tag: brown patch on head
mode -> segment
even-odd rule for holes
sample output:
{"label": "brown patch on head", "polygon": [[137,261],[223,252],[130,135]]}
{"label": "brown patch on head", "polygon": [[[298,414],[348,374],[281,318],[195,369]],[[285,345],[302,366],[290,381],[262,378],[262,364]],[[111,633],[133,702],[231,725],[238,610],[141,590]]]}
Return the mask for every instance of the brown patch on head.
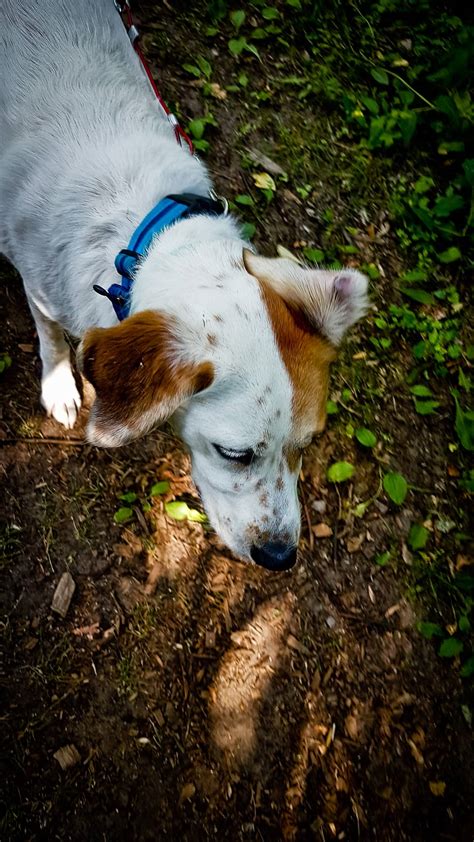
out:
{"label": "brown patch on head", "polygon": [[284,482],[282,477],[280,476],[278,476],[275,485],[277,491],[282,491],[284,487]]}
{"label": "brown patch on head", "polygon": [[222,316],[218,314],[214,314],[214,316],[213,317],[216,322],[223,323],[224,321],[223,317]]}
{"label": "brown patch on head", "polygon": [[268,508],[269,500],[268,493],[264,492],[260,495],[259,500],[260,504],[265,508]]}
{"label": "brown patch on head", "polygon": [[216,335],[211,333],[207,333],[207,339],[209,344],[214,347],[218,345],[218,339]]}
{"label": "brown patch on head", "polygon": [[284,453],[285,459],[289,469],[290,473],[295,473],[298,469],[300,464],[301,454],[301,449],[288,447],[284,449]]}
{"label": "brown patch on head", "polygon": [[263,298],[267,308],[281,355],[293,385],[293,410],[296,435],[301,431],[305,433],[323,430],[326,418],[326,405],[329,375],[329,365],[336,357],[335,349],[328,341],[316,334],[302,314],[288,306],[279,294],[263,281],[259,281]]}
{"label": "brown patch on head", "polygon": [[153,311],[145,311],[129,318],[114,327],[106,329],[97,328],[88,331],[79,348],[78,357],[81,370],[96,390],[96,401],[93,407],[89,429],[89,440],[100,445],[116,446],[145,433],[148,429],[165,420],[189,397],[212,384],[214,373],[211,362],[191,363],[181,360],[176,324],[171,318]]}

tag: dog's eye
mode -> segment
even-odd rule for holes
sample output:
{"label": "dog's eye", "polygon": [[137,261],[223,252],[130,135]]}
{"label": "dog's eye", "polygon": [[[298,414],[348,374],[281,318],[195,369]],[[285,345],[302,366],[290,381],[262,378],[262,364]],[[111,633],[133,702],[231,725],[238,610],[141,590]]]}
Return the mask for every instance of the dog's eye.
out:
{"label": "dog's eye", "polygon": [[251,449],[240,451],[223,447],[217,444],[213,444],[214,447],[221,457],[229,461],[233,461],[245,465],[250,465],[254,458],[256,453]]}

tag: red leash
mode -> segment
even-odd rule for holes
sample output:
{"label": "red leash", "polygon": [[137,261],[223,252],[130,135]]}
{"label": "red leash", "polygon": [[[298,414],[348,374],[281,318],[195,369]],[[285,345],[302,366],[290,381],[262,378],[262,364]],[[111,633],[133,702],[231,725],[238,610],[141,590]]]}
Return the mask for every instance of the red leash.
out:
{"label": "red leash", "polygon": [[158,101],[174,131],[177,142],[182,146],[184,140],[187,144],[191,154],[195,154],[192,142],[189,137],[179,124],[177,119],[167,106],[158,89],[146,60],[139,44],[139,32],[133,23],[133,19],[130,5],[128,1],[120,2],[114,0],[115,6],[121,17],[132,45],[138,56],[147,77]]}

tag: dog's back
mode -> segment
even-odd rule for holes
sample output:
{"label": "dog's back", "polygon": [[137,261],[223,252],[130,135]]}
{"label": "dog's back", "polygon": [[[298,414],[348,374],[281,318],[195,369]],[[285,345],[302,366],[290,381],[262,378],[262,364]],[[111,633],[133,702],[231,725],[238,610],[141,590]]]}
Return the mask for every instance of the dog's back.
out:
{"label": "dog's back", "polygon": [[143,84],[140,67],[130,48],[125,30],[111,0],[21,0],[3,0],[0,9],[0,114],[2,139],[14,130],[38,128],[48,121],[53,114],[60,114],[64,122],[64,106],[75,104],[82,91],[86,94],[82,99],[89,117],[94,98],[89,94],[96,87],[101,93],[96,102],[97,109],[104,107],[104,81],[113,87],[114,98],[123,86],[130,95],[134,84]]}
{"label": "dog's back", "polygon": [[[117,230],[117,238],[100,265],[106,270],[113,264],[113,250],[130,237],[127,207],[133,211],[137,223],[163,194],[184,190],[205,191],[208,183],[201,165],[192,156],[181,154],[173,133],[149,85],[112,0],[0,0],[0,249],[20,271],[26,287],[36,291],[38,268],[48,267],[47,273],[42,272],[41,288],[56,302],[54,317],[75,333],[73,312],[85,307],[103,311],[107,323],[109,304],[90,298],[91,283],[97,281],[98,261],[92,247],[102,248],[96,220]],[[73,276],[77,279],[72,292],[64,281]]]}

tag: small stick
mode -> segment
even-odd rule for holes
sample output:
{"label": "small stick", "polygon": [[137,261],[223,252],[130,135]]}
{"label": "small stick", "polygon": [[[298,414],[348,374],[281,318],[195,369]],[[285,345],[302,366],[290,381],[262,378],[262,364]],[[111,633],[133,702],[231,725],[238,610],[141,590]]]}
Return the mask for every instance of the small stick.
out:
{"label": "small stick", "polygon": [[8,438],[0,439],[0,446],[4,445],[22,443],[63,445],[70,446],[90,446],[90,443],[82,439],[66,439],[56,438],[34,437],[20,437],[16,438]]}

